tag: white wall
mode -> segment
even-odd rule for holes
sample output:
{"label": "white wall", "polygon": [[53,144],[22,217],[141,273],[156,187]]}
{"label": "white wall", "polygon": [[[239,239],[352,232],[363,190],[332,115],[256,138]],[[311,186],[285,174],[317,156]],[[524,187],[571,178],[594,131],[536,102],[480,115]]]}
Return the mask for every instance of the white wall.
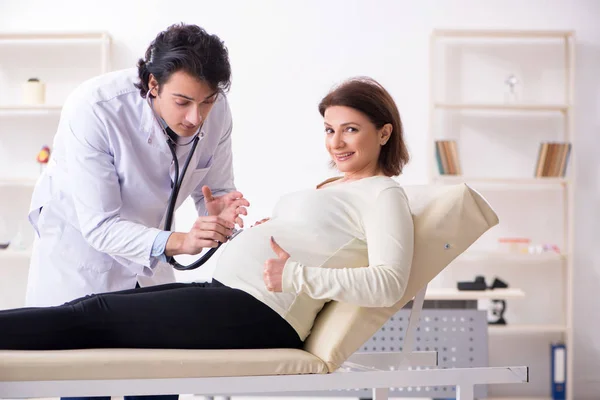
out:
{"label": "white wall", "polygon": [[594,224],[600,221],[600,163],[596,156],[600,141],[600,1],[449,0],[445,1],[342,1],[304,0],[293,3],[286,1],[167,1],[147,0],[143,1],[105,0],[101,2],[25,0],[2,0],[0,4],[0,31],[48,31],[107,30],[113,38],[113,69],[132,66],[158,31],[172,23],[181,21],[198,24],[219,35],[229,48],[233,70],[233,84],[230,97],[234,118],[234,143],[236,183],[252,203],[247,224],[266,216],[280,194],[313,185],[333,173],[327,167],[320,116],[316,108],[320,99],[332,85],[349,76],[365,74],[376,78],[390,90],[399,105],[413,159],[400,181],[407,183],[424,183],[426,179],[426,138],[428,118],[428,36],[433,28],[573,29],[577,32],[576,140],[578,183],[576,190],[575,355],[575,393],[580,399],[597,398],[600,391],[600,334],[600,313],[598,308],[600,287],[600,256],[595,248],[600,235]]}

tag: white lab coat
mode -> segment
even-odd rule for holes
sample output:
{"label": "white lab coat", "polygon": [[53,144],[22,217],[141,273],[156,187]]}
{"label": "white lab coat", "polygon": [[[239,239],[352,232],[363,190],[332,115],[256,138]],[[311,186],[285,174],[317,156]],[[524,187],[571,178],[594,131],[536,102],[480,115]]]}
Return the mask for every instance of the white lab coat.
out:
{"label": "white lab coat", "polygon": [[[151,255],[152,245],[164,222],[174,170],[171,153],[164,134],[148,103],[134,86],[138,79],[136,68],[108,73],[85,82],[70,95],[63,108],[48,167],[38,181],[32,197],[29,219],[37,233],[30,268],[26,302],[28,306],[47,306],[60,304],[88,294],[134,288],[138,280],[142,286],[175,281],[172,268]],[[201,138],[189,166],[178,197],[177,207],[191,194],[200,215],[205,214],[201,185],[208,185],[216,195],[234,190],[231,144],[232,119],[227,99],[221,94],[202,127]],[[191,146],[178,147],[179,164],[181,169]]]}

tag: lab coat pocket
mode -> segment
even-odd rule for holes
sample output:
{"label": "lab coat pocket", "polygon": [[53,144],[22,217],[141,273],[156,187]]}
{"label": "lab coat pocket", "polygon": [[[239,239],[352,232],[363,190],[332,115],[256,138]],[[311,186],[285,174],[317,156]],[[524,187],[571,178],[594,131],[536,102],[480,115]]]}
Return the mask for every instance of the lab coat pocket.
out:
{"label": "lab coat pocket", "polygon": [[194,169],[190,175],[189,180],[185,183],[186,187],[186,191],[188,194],[197,189],[201,191],[200,185],[210,169],[210,167],[205,168]]}
{"label": "lab coat pocket", "polygon": [[69,224],[65,224],[61,237],[52,255],[54,261],[64,264],[69,267],[73,267],[79,270],[85,270],[100,273],[109,271],[112,267],[112,259],[108,256],[95,250],[85,240],[79,231]]}

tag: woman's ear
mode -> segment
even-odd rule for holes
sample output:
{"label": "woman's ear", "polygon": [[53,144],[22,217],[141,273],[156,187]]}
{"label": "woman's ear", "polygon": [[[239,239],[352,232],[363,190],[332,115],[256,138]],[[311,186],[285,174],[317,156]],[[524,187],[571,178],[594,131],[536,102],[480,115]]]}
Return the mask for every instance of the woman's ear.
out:
{"label": "woman's ear", "polygon": [[389,123],[387,123],[380,129],[379,133],[380,145],[382,146],[386,144],[390,137],[393,130],[393,125]]}

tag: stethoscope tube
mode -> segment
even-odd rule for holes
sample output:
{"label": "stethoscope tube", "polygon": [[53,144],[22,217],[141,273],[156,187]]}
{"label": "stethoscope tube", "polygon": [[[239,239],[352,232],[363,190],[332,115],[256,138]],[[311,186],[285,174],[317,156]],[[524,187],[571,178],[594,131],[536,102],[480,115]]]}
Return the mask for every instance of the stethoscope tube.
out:
{"label": "stethoscope tube", "polygon": [[[164,229],[168,231],[171,229],[176,203],[180,188],[184,177],[195,150],[199,141],[199,137],[197,136],[193,139],[192,146],[183,168],[181,177],[179,177],[179,165],[174,144],[165,129],[161,124],[164,133],[167,138],[167,143],[172,155],[175,170],[171,193],[165,219],[165,225]],[[222,243],[219,241],[217,247],[212,248],[197,260],[191,264],[186,266],[180,264],[175,260],[173,256],[166,256],[167,262],[172,265],[174,269],[182,271],[192,270],[201,266],[215,253]],[[152,113],[159,124],[160,124],[154,110],[151,97],[149,96],[147,101]]]}
{"label": "stethoscope tube", "polygon": [[[171,228],[175,208],[177,199],[182,182],[194,152],[199,140],[197,135],[192,144],[190,151],[183,168],[181,176],[179,178],[179,165],[175,149],[175,147],[169,139],[167,139],[167,143],[172,154],[173,158],[175,172],[173,184],[166,215],[165,224],[165,230],[170,230]],[[203,255],[197,260],[189,265],[185,266],[178,263],[173,256],[167,256],[166,258],[168,263],[172,265],[175,270],[186,271],[195,269],[203,265],[218,249],[223,244],[219,241],[217,247],[212,248]]]}

